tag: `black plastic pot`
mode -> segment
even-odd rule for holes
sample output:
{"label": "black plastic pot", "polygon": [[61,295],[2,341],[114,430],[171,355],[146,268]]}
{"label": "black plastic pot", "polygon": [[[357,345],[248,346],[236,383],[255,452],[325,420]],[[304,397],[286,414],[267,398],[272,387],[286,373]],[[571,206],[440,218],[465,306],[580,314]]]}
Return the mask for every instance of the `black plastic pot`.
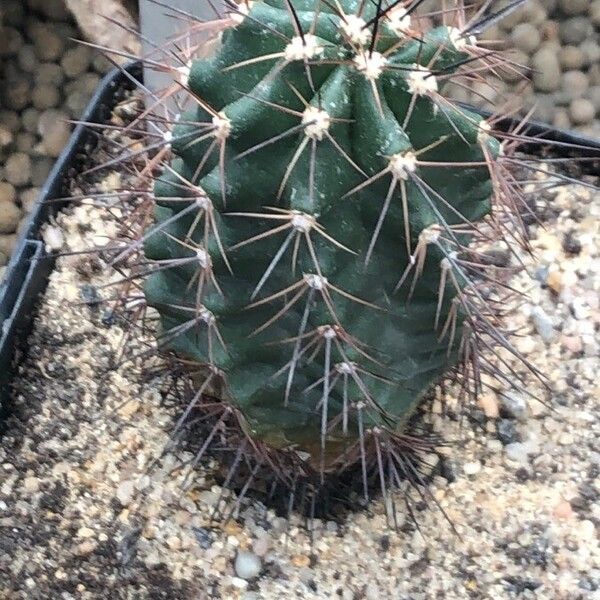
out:
{"label": "black plastic pot", "polygon": [[[54,214],[64,208],[65,203],[49,201],[66,196],[69,180],[79,169],[97,142],[98,137],[92,129],[80,124],[74,130],[69,142],[55,164],[20,235],[14,252],[8,265],[4,279],[0,283],[0,422],[2,418],[2,409],[6,410],[10,385],[23,352],[25,343],[29,334],[38,297],[45,289],[55,261],[53,257],[46,254],[40,234],[41,227]],[[119,95],[123,90],[132,89],[141,78],[142,70],[140,64],[134,63],[122,69],[115,69],[104,78],[81,118],[82,122],[103,123],[109,117]]]}
{"label": "black plastic pot", "polygon": [[[9,264],[6,277],[0,284],[0,397],[6,410],[10,384],[24,351],[38,297],[45,289],[55,260],[46,254],[40,236],[40,228],[52,215],[64,207],[64,203],[48,201],[65,196],[71,176],[75,174],[96,143],[98,138],[91,129],[79,124],[74,131],[71,139],[52,170],[19,241]],[[557,143],[552,152],[556,157],[583,157],[594,159],[581,164],[584,171],[600,174],[600,141],[583,138],[575,132],[558,130],[542,124],[532,123],[527,128],[528,135],[535,136],[537,140],[528,144],[524,150],[536,154],[546,150],[549,141]],[[142,79],[141,63],[133,63],[122,70],[116,69],[106,76],[87,108],[81,120],[85,122],[102,123],[108,118],[115,103],[119,91],[132,88]],[[517,122],[513,119],[505,119],[498,125],[507,130],[514,128]],[[479,110],[484,117],[490,115]]]}

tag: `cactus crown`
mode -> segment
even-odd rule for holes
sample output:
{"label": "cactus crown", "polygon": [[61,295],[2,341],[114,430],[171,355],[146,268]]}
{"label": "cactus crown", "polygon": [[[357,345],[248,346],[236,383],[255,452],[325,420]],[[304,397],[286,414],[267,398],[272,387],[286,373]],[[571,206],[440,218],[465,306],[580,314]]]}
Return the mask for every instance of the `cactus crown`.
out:
{"label": "cactus crown", "polygon": [[483,118],[446,100],[441,92],[446,81],[475,61],[485,65],[489,54],[478,46],[459,10],[458,25],[423,29],[413,11],[421,2],[365,2],[361,0],[258,0],[230,6],[215,55],[174,68],[178,88],[188,90],[191,104],[164,138],[163,150],[173,155],[155,184],[155,222],[144,234],[144,251],[150,267],[145,286],[146,301],[161,314],[160,344],[191,366],[200,394],[211,394],[249,440],[274,462],[291,456],[305,475],[324,475],[361,463],[364,474],[386,454],[398,470],[407,441],[406,424],[430,386],[458,365],[470,364],[482,329],[495,344],[504,344],[475,281],[483,279],[474,243],[495,238],[502,224],[491,202],[502,202],[504,190],[497,182],[502,147]]}

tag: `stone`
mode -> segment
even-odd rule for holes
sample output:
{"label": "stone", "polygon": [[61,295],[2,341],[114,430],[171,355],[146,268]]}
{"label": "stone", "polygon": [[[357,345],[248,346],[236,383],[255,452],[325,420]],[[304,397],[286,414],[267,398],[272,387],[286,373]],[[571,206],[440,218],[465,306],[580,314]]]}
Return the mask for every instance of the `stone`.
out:
{"label": "stone", "polygon": [[517,431],[514,421],[509,419],[500,419],[497,423],[497,436],[500,441],[504,446],[515,443],[520,441],[520,437]]}
{"label": "stone", "polygon": [[34,73],[39,63],[36,55],[34,46],[31,44],[24,44],[19,50],[17,57],[17,63],[22,71],[26,73]]}
{"label": "stone", "polygon": [[571,45],[562,46],[559,55],[559,60],[562,67],[567,70],[576,70],[581,68],[585,64],[586,60],[585,54],[580,47]]}
{"label": "stone", "polygon": [[541,36],[539,30],[530,23],[520,23],[513,29],[510,35],[510,40],[513,46],[522,51],[528,54],[532,54],[539,46],[541,42]]}
{"label": "stone", "polygon": [[557,109],[552,120],[552,124],[557,128],[562,129],[569,129],[571,124],[568,110],[563,108],[557,108]]}
{"label": "stone", "polygon": [[532,79],[536,90],[544,92],[551,92],[556,90],[560,87],[561,79],[561,71],[559,61],[557,55],[549,48],[543,47],[533,55],[531,62],[531,67],[533,71]]}
{"label": "stone", "polygon": [[593,26],[587,17],[579,16],[575,16],[560,22],[559,29],[560,38],[564,44],[572,44],[577,45],[582,43],[587,38],[593,36]]}
{"label": "stone", "polygon": [[47,157],[43,157],[34,160],[32,170],[32,179],[31,181],[32,185],[39,188],[39,187],[43,186],[53,166],[54,162],[51,158]]}
{"label": "stone", "polygon": [[583,351],[583,342],[580,336],[561,336],[561,344],[564,349],[568,352],[572,354],[578,354]]}
{"label": "stone", "polygon": [[94,530],[86,526],[83,526],[77,530],[77,537],[87,539],[95,537],[95,533]]}
{"label": "stone", "polygon": [[89,72],[84,74],[77,79],[77,91],[80,91],[90,96],[95,92],[99,85],[101,80],[100,76],[95,73]]}
{"label": "stone", "polygon": [[20,77],[7,79],[3,84],[3,96],[5,107],[11,109],[19,111],[24,109],[30,104],[32,88],[30,81],[25,77]]}
{"label": "stone", "polygon": [[38,133],[38,125],[40,114],[38,110],[34,108],[29,108],[22,112],[21,118],[22,124],[25,131],[36,134]]}
{"label": "stone", "polygon": [[594,106],[597,114],[600,114],[600,85],[595,85],[590,87],[585,97],[590,100]]}
{"label": "stone", "polygon": [[59,59],[63,52],[64,48],[64,40],[49,27],[41,23],[36,23],[29,28],[29,35],[34,44],[36,53],[38,57],[41,61],[55,61]]}
{"label": "stone", "polygon": [[570,16],[577,15],[585,13],[588,9],[590,4],[590,0],[559,0],[559,6],[564,14]]}
{"label": "stone", "polygon": [[61,98],[59,90],[54,86],[50,84],[39,84],[33,89],[32,96],[32,103],[35,108],[42,111],[47,109],[56,107],[60,102]]}
{"label": "stone", "polygon": [[560,520],[566,520],[570,519],[574,516],[574,512],[572,509],[571,504],[567,501],[560,501],[555,507],[553,511],[553,516]]}
{"label": "stone", "polygon": [[[8,255],[3,252],[0,249],[0,271],[3,275],[4,269],[4,268],[8,263]],[[0,276],[0,282],[2,278]]]}
{"label": "stone", "polygon": [[[60,227],[52,225],[46,225],[45,229],[43,230],[42,237],[45,244],[46,252],[51,253],[58,252],[64,246],[64,235]],[[127,502],[121,502],[124,506],[128,505],[130,501],[128,495],[128,488],[124,486],[117,491],[117,496],[120,501],[119,494],[121,494],[123,499],[128,500]]]}
{"label": "stone", "polygon": [[68,95],[67,99],[65,104],[71,115],[74,118],[82,114],[89,101],[89,97],[86,93],[79,91],[74,91]]}
{"label": "stone", "polygon": [[3,27],[0,45],[0,56],[9,56],[17,54],[23,43],[23,38],[20,32],[16,29],[12,27]]}
{"label": "stone", "polygon": [[600,60],[600,44],[596,40],[592,39],[585,39],[579,47],[579,48],[583,55],[584,65],[592,65],[597,64]]}
{"label": "stone", "polygon": [[12,234],[17,230],[21,217],[21,212],[14,202],[10,201],[4,201],[0,200],[0,234]]}
{"label": "stone", "polygon": [[538,26],[545,22],[548,18],[548,14],[540,0],[529,0],[524,3],[522,10],[523,12],[523,21]]}
{"label": "stone", "polygon": [[271,545],[269,537],[265,534],[257,538],[254,542],[252,546],[253,553],[260,557],[264,557],[269,550]]}
{"label": "stone", "polygon": [[35,144],[35,136],[28,132],[21,132],[16,136],[15,143],[15,147],[18,152],[22,152],[28,154],[30,154]]}
{"label": "stone", "polygon": [[20,186],[25,185],[31,180],[31,159],[26,153],[18,152],[10,155],[6,162],[4,167],[5,177],[7,181],[15,186]]}
{"label": "stone", "polygon": [[9,183],[4,181],[0,181],[0,202],[7,202],[14,203],[16,199],[16,191],[13,185]]}
{"label": "stone", "polygon": [[125,480],[120,483],[118,487],[116,492],[116,496],[119,502],[124,506],[128,506],[132,500],[135,490],[134,482],[130,480]]}
{"label": "stone", "polygon": [[77,545],[76,550],[76,554],[79,556],[87,556],[91,554],[96,549],[98,544],[95,540],[88,539]]}
{"label": "stone", "polygon": [[474,475],[478,474],[481,470],[481,463],[478,461],[474,461],[472,462],[468,462],[463,465],[463,469],[466,475]]}
{"label": "stone", "polygon": [[64,112],[53,109],[41,113],[38,125],[38,131],[42,139],[43,146],[49,156],[54,157],[58,157],[69,140],[71,128],[68,122],[68,117]]}
{"label": "stone", "polygon": [[234,566],[236,575],[242,579],[247,580],[252,579],[258,576],[262,567],[262,563],[259,557],[254,553],[246,551],[239,551],[236,556]]}
{"label": "stone", "polygon": [[39,478],[33,476],[29,476],[24,478],[23,483],[23,489],[28,493],[35,493],[39,490],[41,482]]}
{"label": "stone", "polygon": [[567,99],[570,101],[581,97],[586,93],[589,88],[589,79],[584,72],[576,70],[568,71],[562,74],[561,83],[562,91]]}
{"label": "stone", "polygon": [[524,464],[528,463],[529,458],[526,445],[520,442],[517,442],[506,445],[504,449],[506,457],[512,461],[519,463]]}
{"label": "stone", "polygon": [[544,342],[549,343],[555,338],[556,333],[552,321],[545,311],[540,306],[536,306],[532,308],[531,317],[535,328],[537,332],[544,341]]}
{"label": "stone", "polygon": [[501,414],[504,416],[521,421],[525,421],[529,415],[529,410],[527,402],[523,396],[515,392],[509,392],[501,395]]}
{"label": "stone", "polygon": [[89,67],[91,60],[91,50],[87,47],[83,45],[79,45],[66,51],[61,60],[61,66],[67,77],[74,78],[86,72]]}
{"label": "stone", "polygon": [[479,404],[487,418],[496,419],[499,415],[499,408],[498,403],[496,399],[496,395],[492,392],[484,392],[479,396],[478,400]]}
{"label": "stone", "polygon": [[571,120],[575,125],[580,125],[588,123],[592,121],[596,113],[596,110],[592,101],[585,98],[576,98],[570,103],[569,112]]}
{"label": "stone", "polygon": [[574,444],[575,440],[574,436],[569,432],[562,432],[558,438],[558,442],[560,445],[567,446]]}
{"label": "stone", "polygon": [[50,84],[59,87],[63,82],[65,77],[60,65],[53,63],[42,63],[37,68],[34,74],[34,79],[36,84]]}
{"label": "stone", "polygon": [[21,125],[20,119],[18,114],[14,111],[4,110],[0,110],[0,122],[3,128],[14,134],[20,129]]}

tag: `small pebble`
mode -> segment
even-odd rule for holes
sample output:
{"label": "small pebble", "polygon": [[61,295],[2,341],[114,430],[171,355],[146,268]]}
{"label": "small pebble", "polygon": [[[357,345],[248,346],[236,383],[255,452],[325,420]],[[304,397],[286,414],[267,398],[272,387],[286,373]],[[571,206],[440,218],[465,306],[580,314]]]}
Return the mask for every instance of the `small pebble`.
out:
{"label": "small pebble", "polygon": [[234,566],[235,571],[237,576],[245,580],[253,579],[258,576],[261,570],[262,566],[260,558],[254,553],[246,551],[239,551],[236,556]]}
{"label": "small pebble", "polygon": [[559,59],[562,66],[567,70],[576,70],[581,68],[584,64],[585,60],[585,55],[579,46],[563,46],[559,53]]}
{"label": "small pebble", "polygon": [[4,104],[6,108],[19,111],[22,110],[28,106],[31,100],[32,87],[28,78],[24,77],[16,77],[18,78],[7,79],[3,84],[3,94]]}
{"label": "small pebble", "polygon": [[253,552],[259,557],[264,557],[270,549],[270,540],[268,536],[264,535],[254,541],[252,548]]}
{"label": "small pebble", "polygon": [[529,459],[527,448],[523,443],[519,442],[515,442],[505,446],[504,450],[507,458],[515,462],[519,463],[524,464],[528,463]]}
{"label": "small pebble", "polygon": [[497,423],[497,436],[501,443],[506,446],[515,443],[519,441],[519,437],[514,421],[507,419],[500,419]]}
{"label": "small pebble", "polygon": [[501,395],[501,413],[508,417],[522,421],[526,420],[529,415],[529,410],[528,405],[524,397],[520,394],[516,392],[509,392]]}
{"label": "small pebble", "polygon": [[32,102],[34,107],[39,110],[44,110],[55,107],[60,103],[61,97],[58,89],[54,86],[50,84],[40,84],[34,88],[32,95]]}
{"label": "small pebble", "polygon": [[0,123],[0,149],[4,148],[8,146],[13,142],[14,136],[12,132],[6,127]]}
{"label": "small pebble", "polygon": [[556,518],[563,520],[571,519],[574,515],[571,505],[568,501],[562,501],[555,507],[553,513]]}
{"label": "small pebble", "polygon": [[535,306],[532,311],[531,317],[534,325],[537,332],[544,341],[544,342],[549,343],[555,338],[556,333],[552,321],[546,312],[539,306]]}
{"label": "small pebble", "polygon": [[61,66],[67,77],[74,78],[79,76],[86,72],[90,65],[91,57],[91,52],[89,48],[83,45],[79,45],[66,51],[61,60]]}
{"label": "small pebble", "polygon": [[9,156],[9,157],[4,166],[4,171],[6,180],[15,186],[20,186],[25,185],[30,181],[31,175],[31,159],[26,153],[18,152]]}
{"label": "small pebble", "polygon": [[577,45],[582,43],[587,38],[593,34],[593,27],[590,21],[587,17],[577,16],[565,20],[560,23],[559,29],[560,37],[563,43]]}
{"label": "small pebble", "polygon": [[35,83],[38,84],[43,84],[59,86],[64,82],[64,73],[59,64],[53,63],[41,63],[36,69],[34,73]]}
{"label": "small pebble", "polygon": [[463,469],[466,475],[475,475],[481,471],[481,463],[477,461],[472,461],[474,462],[469,462],[463,465]]}
{"label": "small pebble", "polygon": [[16,199],[16,191],[15,187],[11,184],[7,182],[0,181],[0,203],[4,202],[7,203],[14,203]]}
{"label": "small pebble", "polygon": [[556,90],[560,87],[561,81],[561,72],[560,65],[557,54],[552,50],[548,48],[542,48],[533,55],[531,62],[531,67],[533,71],[532,78],[536,90],[544,92],[551,92]]}
{"label": "small pebble", "polygon": [[30,28],[30,36],[35,46],[35,50],[38,57],[41,61],[55,61],[61,56],[64,46],[63,38],[56,34],[50,27],[40,23],[37,23]]}
{"label": "small pebble", "polygon": [[559,0],[559,4],[560,8],[564,14],[570,16],[577,15],[585,13],[588,9],[590,4],[590,0]]}
{"label": "small pebble", "polygon": [[68,122],[68,117],[64,112],[52,109],[50,109],[41,114],[38,125],[38,130],[42,138],[43,145],[48,155],[52,157],[58,157],[70,138],[71,129]]}
{"label": "small pebble", "polygon": [[498,402],[496,396],[493,392],[484,392],[478,397],[479,404],[482,409],[487,417],[493,419],[497,418],[499,414],[499,409]]}
{"label": "small pebble", "polygon": [[569,108],[569,111],[571,119],[574,124],[579,125],[591,122],[595,116],[596,110],[593,103],[589,100],[585,98],[577,98],[572,101]]}
{"label": "small pebble", "polygon": [[513,45],[520,50],[529,54],[533,53],[538,47],[541,41],[541,36],[538,28],[537,28],[530,23],[520,23],[511,31],[510,39]]}
{"label": "small pebble", "polygon": [[575,442],[574,437],[571,433],[567,432],[562,432],[558,440],[560,445],[567,446],[571,445]]}
{"label": "small pebble", "polygon": [[118,487],[116,492],[116,496],[120,503],[124,506],[128,506],[132,501],[135,490],[134,482],[130,480],[125,480],[120,483]]}

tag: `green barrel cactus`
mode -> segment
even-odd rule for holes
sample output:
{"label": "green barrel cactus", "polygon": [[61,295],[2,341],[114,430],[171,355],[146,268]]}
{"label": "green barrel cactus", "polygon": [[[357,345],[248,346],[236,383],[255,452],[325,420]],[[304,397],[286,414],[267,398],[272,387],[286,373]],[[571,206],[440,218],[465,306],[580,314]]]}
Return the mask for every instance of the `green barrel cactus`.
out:
{"label": "green barrel cactus", "polygon": [[355,465],[381,467],[381,454],[399,452],[410,436],[405,427],[429,388],[468,358],[474,332],[491,318],[478,305],[480,293],[474,282],[470,247],[491,221],[495,184],[493,167],[502,151],[486,120],[444,99],[442,86],[462,68],[487,57],[466,28],[441,26],[422,31],[406,3],[351,0],[259,0],[233,6],[214,55],[177,68],[178,86],[188,91],[190,104],[164,138],[172,156],[155,182],[155,222],[144,235],[144,252],[151,269],[145,283],[145,299],[161,316],[160,344],[189,366],[199,390],[210,394],[234,416],[242,433],[267,456],[291,456],[315,480]]}

